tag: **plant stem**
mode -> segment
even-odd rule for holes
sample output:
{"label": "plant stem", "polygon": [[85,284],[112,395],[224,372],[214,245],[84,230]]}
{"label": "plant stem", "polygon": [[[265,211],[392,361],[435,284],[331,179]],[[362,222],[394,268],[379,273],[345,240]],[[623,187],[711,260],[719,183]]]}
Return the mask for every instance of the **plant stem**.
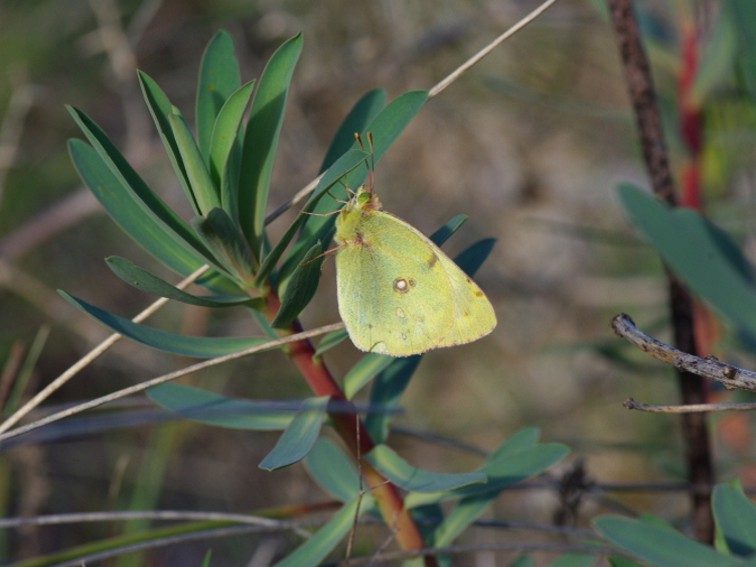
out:
{"label": "plant stem", "polygon": [[[641,41],[641,36],[631,0],[607,0],[610,10],[630,97],[634,108],[643,155],[655,195],[671,206],[677,206],[677,193],[664,140],[661,118],[656,103],[656,97],[648,60]],[[701,493],[695,492],[691,494],[694,531],[698,541],[713,543],[714,527],[710,503],[714,479],[710,443],[704,415],[700,412],[682,415],[684,445],[689,478],[692,485],[709,487],[708,491]],[[694,332],[694,304],[689,292],[679,280],[667,271],[669,299],[675,344],[678,348],[693,355],[698,355]],[[703,403],[706,398],[706,379],[678,369],[678,380],[683,404]]]}

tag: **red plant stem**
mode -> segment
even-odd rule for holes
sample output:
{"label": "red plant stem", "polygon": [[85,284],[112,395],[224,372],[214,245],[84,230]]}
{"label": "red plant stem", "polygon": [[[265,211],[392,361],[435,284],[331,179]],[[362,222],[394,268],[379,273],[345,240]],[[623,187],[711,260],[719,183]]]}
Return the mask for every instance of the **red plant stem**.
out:
{"label": "red plant stem", "polygon": [[[608,0],[609,6],[630,96],[634,109],[644,158],[654,193],[670,206],[677,206],[677,194],[666,147],[651,74],[631,0]],[[711,510],[711,489],[714,479],[710,442],[704,414],[692,413],[682,415],[685,454],[691,485],[709,487],[704,493],[693,492],[691,496],[694,531],[697,539],[709,543],[713,542],[714,526]],[[688,290],[674,275],[668,272],[669,299],[675,343],[679,349],[694,355],[698,354],[694,331],[694,302]],[[706,399],[707,385],[705,379],[690,373],[678,370],[678,381],[683,404],[703,403]],[[690,137],[691,142],[700,143],[700,137]],[[686,127],[693,128],[695,124],[691,118]],[[692,86],[692,78],[687,78]]]}
{"label": "red plant stem", "polygon": [[695,25],[689,18],[685,18],[681,26],[682,41],[681,58],[682,67],[680,73],[678,87],[678,104],[680,119],[680,132],[681,138],[688,150],[689,161],[683,165],[681,177],[682,189],[682,206],[700,210],[702,205],[700,177],[701,179],[701,156],[703,144],[702,114],[699,102],[695,100],[693,89],[699,65],[699,51],[700,35]]}
{"label": "red plant stem", "polygon": [[[366,485],[375,498],[385,523],[395,534],[396,539],[403,550],[422,550],[425,545],[421,534],[409,511],[405,509],[403,499],[396,486],[386,479],[363,457],[375,447],[374,443],[356,410],[351,412],[330,412],[329,416],[335,429],[360,465],[361,472]],[[309,339],[287,345],[287,353],[317,396],[330,396],[332,400],[347,404],[351,404],[321,359],[315,357],[315,350]],[[281,306],[277,295],[271,292],[267,297],[268,317],[275,316]],[[424,562],[426,567],[438,567],[437,561],[433,556],[425,555]],[[301,331],[300,325],[296,321],[289,330],[291,334]]]}

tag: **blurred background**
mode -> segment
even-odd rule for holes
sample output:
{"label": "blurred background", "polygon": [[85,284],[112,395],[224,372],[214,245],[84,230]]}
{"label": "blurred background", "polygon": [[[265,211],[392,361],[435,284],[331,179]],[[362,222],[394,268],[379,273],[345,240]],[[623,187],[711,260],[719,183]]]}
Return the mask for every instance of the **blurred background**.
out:
{"label": "blurred background", "polygon": [[[581,463],[590,480],[609,489],[584,498],[573,522],[584,527],[596,513],[626,507],[685,521],[688,497],[681,491],[623,491],[621,485],[684,481],[677,419],[622,409],[625,397],[653,403],[677,403],[674,373],[620,343],[608,326],[613,315],[627,311],[642,328],[668,341],[666,291],[660,261],[635,235],[615,199],[614,186],[625,179],[648,187],[613,36],[601,1],[563,0],[429,103],[376,168],[376,186],[385,208],[428,234],[459,212],[471,218],[446,246],[451,255],[480,238],[493,237],[499,242],[476,278],[496,307],[499,324],[493,334],[471,345],[428,353],[410,386],[392,443],[412,464],[439,471],[469,470],[481,462],[473,450],[439,446],[424,431],[489,451],[522,426],[539,427],[544,441],[566,442],[575,452],[548,480],[500,499],[491,518],[548,524],[561,506],[551,482]],[[306,45],[294,78],[271,193],[271,204],[282,204],[315,176],[332,136],[353,104],[368,90],[384,87],[392,98],[410,89],[428,89],[538,4],[532,1],[355,2],[118,0],[0,1],[0,359],[7,370],[33,352],[27,396],[47,384],[109,333],[56,295],[57,287],[124,316],[133,316],[152,300],[113,277],[102,258],[118,254],[178,282],[117,229],[80,182],[67,156],[66,139],[80,136],[64,105],[78,106],[102,126],[148,183],[188,219],[191,215],[141,97],[134,70],[146,70],[188,117],[193,111],[197,71],[205,45],[218,29],[227,29],[234,38],[245,81],[258,76],[271,53],[286,39],[301,31]],[[37,437],[20,438],[0,456],[0,508],[5,516],[135,509],[192,509],[237,512],[323,500],[300,466],[269,474],[256,467],[278,436],[164,421],[141,397],[120,406],[134,423],[119,423],[106,411],[50,427]],[[708,215],[751,249],[754,199],[754,116],[727,105],[738,103],[716,91],[709,114],[703,186]],[[638,1],[676,166],[687,158],[675,124],[680,29],[687,20],[701,17],[701,4]],[[85,400],[186,365],[187,361],[123,342],[54,396],[45,410]],[[292,365],[279,354],[271,353],[194,376],[187,382],[230,395],[276,399],[301,398],[310,394]],[[123,524],[98,523],[1,532],[0,549],[18,558],[75,545],[124,530]],[[210,315],[200,308],[168,306],[150,324],[185,334],[248,335],[260,332],[241,310]],[[197,564],[210,545],[217,565],[241,565],[262,543],[245,536],[167,548],[152,556],[152,564]],[[747,417],[725,430],[714,417],[720,479],[732,479],[753,456]],[[306,328],[336,321],[334,264],[326,260],[318,296],[302,317]],[[325,359],[339,377],[359,358],[346,342]],[[714,353],[723,358],[736,356],[724,327]],[[466,535],[467,542],[501,541],[507,535],[482,531]],[[271,235],[281,234],[295,214],[291,212],[270,226]],[[750,359],[740,349],[734,362],[748,366]],[[280,551],[293,543],[283,539],[270,545]]]}

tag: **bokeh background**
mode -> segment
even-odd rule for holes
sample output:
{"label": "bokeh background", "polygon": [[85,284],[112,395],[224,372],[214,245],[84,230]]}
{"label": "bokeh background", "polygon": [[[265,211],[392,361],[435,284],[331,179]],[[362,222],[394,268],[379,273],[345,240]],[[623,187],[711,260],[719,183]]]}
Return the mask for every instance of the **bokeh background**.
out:
{"label": "bokeh background", "polygon": [[[683,482],[678,425],[674,418],[626,411],[621,404],[626,397],[657,403],[677,402],[673,373],[622,345],[609,328],[610,317],[624,310],[642,327],[667,340],[665,286],[660,261],[634,234],[615,199],[614,186],[625,179],[647,186],[613,36],[601,2],[563,0],[428,104],[376,169],[376,185],[385,207],[428,234],[460,211],[471,218],[447,246],[452,254],[478,239],[493,236],[499,242],[476,279],[495,305],[500,323],[492,335],[472,345],[428,353],[410,387],[392,444],[416,466],[457,472],[477,466],[475,451],[439,445],[427,433],[488,450],[523,426],[539,427],[544,440],[566,442],[575,452],[552,476],[498,501],[490,517],[547,525],[561,506],[554,480],[581,462],[591,481],[608,488],[584,497],[574,524],[584,526],[599,512],[626,507],[685,523],[687,496],[673,489],[624,491],[617,485]],[[66,152],[66,139],[80,136],[63,105],[72,103],[97,121],[162,197],[189,218],[190,212],[140,96],[135,69],[147,71],[188,116],[193,108],[197,71],[204,46],[219,28],[232,33],[245,80],[258,76],[268,57],[282,41],[301,31],[306,45],[294,78],[271,192],[273,205],[284,202],[315,176],[331,137],[351,107],[367,90],[384,87],[392,98],[408,90],[429,88],[536,5],[535,1],[356,2],[119,0],[2,0],[0,6],[0,359],[7,369],[39,345],[25,396],[45,385],[108,334],[54,293],[58,287],[123,316],[132,316],[151,301],[113,277],[102,258],[120,254],[177,282],[116,228],[77,178]],[[89,420],[48,428],[43,438],[21,439],[0,456],[0,507],[6,516],[109,510],[174,508],[239,512],[323,499],[300,466],[269,474],[256,467],[277,436],[163,421],[141,397],[119,407],[122,415],[140,415],[133,424],[117,425],[109,412],[92,413]],[[705,191],[711,216],[748,246],[754,198],[753,131],[723,111],[713,117],[719,129],[708,141]],[[123,342],[46,403],[46,410],[94,397],[188,364],[184,360]],[[193,376],[188,382],[231,395],[277,399],[307,397],[307,388],[288,361],[275,352]],[[675,159],[684,158],[673,128],[678,25],[695,11],[692,3],[649,2],[638,2]],[[0,531],[0,552],[17,558],[74,545],[123,530],[123,524],[103,523]],[[167,548],[143,564],[197,565],[207,548],[214,547],[214,565],[240,565],[261,549],[282,552],[293,540],[260,540],[247,536]],[[211,315],[202,309],[171,306],[150,323],[187,334],[246,335],[259,333],[242,311]],[[715,430],[721,478],[731,479],[750,456],[748,430],[743,424],[728,439]],[[336,321],[334,264],[327,260],[317,298],[302,316],[306,328]],[[538,541],[539,535],[480,530],[466,535],[466,542]],[[327,363],[341,376],[358,357],[346,343],[327,356]],[[729,356],[732,344],[724,327],[718,355]],[[293,212],[270,227],[272,235],[283,233]]]}

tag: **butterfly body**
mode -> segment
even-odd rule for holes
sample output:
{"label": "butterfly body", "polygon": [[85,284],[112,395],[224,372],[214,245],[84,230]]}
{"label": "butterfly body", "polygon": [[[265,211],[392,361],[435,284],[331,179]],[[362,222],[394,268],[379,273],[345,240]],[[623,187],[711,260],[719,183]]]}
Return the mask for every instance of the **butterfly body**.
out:
{"label": "butterfly body", "polygon": [[409,356],[432,349],[469,343],[490,333],[496,325],[496,317],[489,301],[477,285],[429,239],[418,230],[401,219],[382,210],[379,200],[371,190],[361,187],[339,214],[336,223],[335,239],[339,246],[336,262],[339,311],[352,341],[360,350],[396,356]]}

